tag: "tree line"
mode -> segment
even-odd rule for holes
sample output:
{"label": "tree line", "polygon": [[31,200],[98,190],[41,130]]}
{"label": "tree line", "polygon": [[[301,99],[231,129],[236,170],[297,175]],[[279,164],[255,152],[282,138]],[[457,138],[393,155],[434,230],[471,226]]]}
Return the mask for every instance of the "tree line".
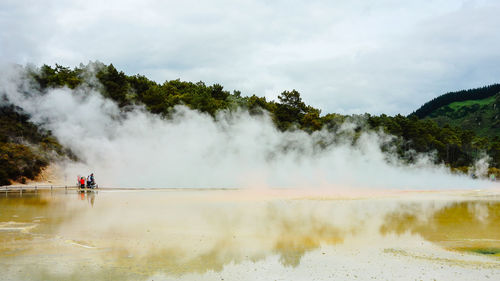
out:
{"label": "tree line", "polygon": [[[283,91],[276,100],[268,100],[255,94],[245,96],[239,91],[226,91],[221,84],[206,85],[202,82],[188,82],[177,79],[158,83],[142,75],[128,75],[116,69],[112,64],[93,63],[72,68],[57,65],[53,67],[45,65],[39,68],[28,68],[29,75],[33,80],[34,84],[42,93],[48,89],[67,86],[72,89],[81,86],[88,86],[99,90],[102,95],[113,100],[125,111],[134,105],[142,105],[149,111],[168,119],[175,105],[183,105],[215,117],[219,110],[235,110],[243,108],[253,115],[268,113],[279,131],[300,130],[310,133],[320,130],[336,133],[344,122],[356,120],[355,132],[358,136],[365,130],[381,131],[396,136],[386,148],[394,148],[399,158],[409,163],[416,161],[416,153],[434,153],[436,162],[445,164],[455,170],[466,171],[477,159],[487,154],[491,160],[491,172],[499,174],[500,164],[500,138],[480,137],[472,132],[448,125],[440,126],[432,120],[423,120],[418,118],[419,114],[388,116],[384,114],[377,116],[366,114],[349,116],[333,113],[322,115],[321,110],[306,104],[297,90]],[[39,134],[30,142],[48,145],[47,149],[57,151],[61,155],[72,155],[70,151],[65,151],[48,132],[41,132],[22,115],[14,116],[1,114],[7,120],[0,125],[6,128],[1,130],[3,144],[23,145],[15,140],[15,136],[6,136],[12,126],[31,128],[32,134]],[[0,174],[0,179],[7,181],[33,177],[25,170],[31,170],[34,176],[48,164],[48,159],[7,147],[1,146],[0,151],[2,158],[15,159],[11,155],[20,155],[26,159],[33,158],[37,167],[31,167],[24,163],[14,161],[0,162],[0,169],[7,167],[23,167],[22,172]],[[488,95],[497,89],[500,85],[493,85],[482,88],[481,95]],[[452,95],[454,99],[469,95],[471,90]],[[93,82],[89,77],[97,78],[98,83]],[[25,120],[20,123],[19,118]],[[353,142],[357,140],[355,135]]]}

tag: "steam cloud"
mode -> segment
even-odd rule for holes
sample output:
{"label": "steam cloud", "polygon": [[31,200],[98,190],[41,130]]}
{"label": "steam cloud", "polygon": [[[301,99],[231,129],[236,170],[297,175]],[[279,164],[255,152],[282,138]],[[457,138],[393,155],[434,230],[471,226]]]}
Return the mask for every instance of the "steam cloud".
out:
{"label": "steam cloud", "polygon": [[[51,131],[61,144],[71,149],[82,161],[78,163],[64,161],[58,164],[62,175],[70,185],[77,176],[94,172],[100,186],[131,187],[215,187],[225,188],[260,187],[314,187],[347,189],[354,188],[403,189],[482,188],[492,184],[485,181],[473,181],[466,176],[452,175],[446,167],[432,164],[424,155],[416,165],[405,165],[379,148],[390,136],[374,132],[365,132],[353,146],[348,123],[336,135],[322,130],[311,135],[303,132],[280,132],[274,126],[268,115],[252,116],[244,110],[233,112],[220,112],[214,120],[211,116],[180,106],[176,107],[171,119],[165,120],[138,106],[127,113],[121,112],[115,103],[99,94],[94,87],[83,87],[73,90],[67,88],[53,89],[42,95],[32,87],[21,70],[14,70],[10,67],[2,67],[0,81],[0,94],[29,114],[32,121]],[[322,150],[317,145],[319,140],[336,143]]]}

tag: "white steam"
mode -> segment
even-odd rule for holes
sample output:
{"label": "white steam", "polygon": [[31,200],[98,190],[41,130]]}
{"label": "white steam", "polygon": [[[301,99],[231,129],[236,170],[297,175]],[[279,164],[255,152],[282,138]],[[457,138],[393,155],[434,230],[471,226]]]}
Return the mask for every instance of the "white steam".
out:
{"label": "white steam", "polygon": [[[69,148],[81,159],[82,163],[65,162],[59,164],[70,185],[78,175],[94,172],[100,186],[133,187],[314,187],[345,189],[356,188],[413,189],[470,188],[486,187],[486,181],[473,181],[464,176],[451,175],[446,167],[433,165],[423,157],[419,163],[409,166],[401,163],[394,157],[389,157],[380,148],[381,144],[387,141],[388,136],[378,133],[363,133],[354,146],[349,136],[349,126],[344,126],[342,136],[323,131],[309,135],[303,132],[278,132],[268,115],[252,116],[242,110],[235,112],[220,112],[214,120],[211,116],[180,106],[176,107],[171,119],[165,120],[140,108],[136,108],[126,113],[121,112],[117,105],[91,89],[83,87],[76,90],[66,88],[49,90],[44,96],[34,92],[21,72],[3,68],[0,79],[0,94],[5,94],[8,101],[24,109],[31,117],[33,122],[41,124],[52,132],[61,144]],[[317,144],[319,140],[335,143],[322,151]]]}
{"label": "white steam", "polygon": [[480,177],[487,177],[488,175],[489,161],[491,161],[491,156],[490,158],[487,154],[483,154],[481,158],[474,163],[473,171],[474,175]]}

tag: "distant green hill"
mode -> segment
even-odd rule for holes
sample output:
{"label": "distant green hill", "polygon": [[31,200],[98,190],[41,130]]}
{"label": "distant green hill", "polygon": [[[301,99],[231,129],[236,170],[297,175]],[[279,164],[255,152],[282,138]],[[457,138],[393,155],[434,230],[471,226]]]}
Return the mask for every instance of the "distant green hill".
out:
{"label": "distant green hill", "polygon": [[489,137],[500,137],[500,84],[493,85],[481,88],[448,93],[438,97],[425,104],[412,114],[420,118],[428,118],[437,122],[440,126],[449,125],[456,126],[466,130],[471,130],[480,136]]}
{"label": "distant green hill", "polygon": [[467,130],[472,130],[478,135],[491,137],[500,136],[500,114],[499,110],[500,106],[500,93],[496,95],[485,99],[477,100],[471,100],[460,102],[454,102],[449,105],[443,106],[431,113],[428,117],[434,120],[441,126],[447,124],[460,127]]}

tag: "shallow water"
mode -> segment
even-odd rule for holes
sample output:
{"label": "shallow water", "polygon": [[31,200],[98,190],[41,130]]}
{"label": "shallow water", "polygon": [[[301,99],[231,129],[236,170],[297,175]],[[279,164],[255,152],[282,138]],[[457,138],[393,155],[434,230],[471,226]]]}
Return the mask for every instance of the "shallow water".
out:
{"label": "shallow water", "polygon": [[0,262],[1,280],[176,280],[255,280],[366,279],[375,278],[405,280],[421,279],[426,280],[490,280],[500,277],[500,196],[480,193],[414,193],[342,198],[338,196],[303,196],[301,192],[280,191],[214,190],[110,190],[82,193],[75,190],[62,191],[41,191],[21,194],[14,192],[0,193]]}

